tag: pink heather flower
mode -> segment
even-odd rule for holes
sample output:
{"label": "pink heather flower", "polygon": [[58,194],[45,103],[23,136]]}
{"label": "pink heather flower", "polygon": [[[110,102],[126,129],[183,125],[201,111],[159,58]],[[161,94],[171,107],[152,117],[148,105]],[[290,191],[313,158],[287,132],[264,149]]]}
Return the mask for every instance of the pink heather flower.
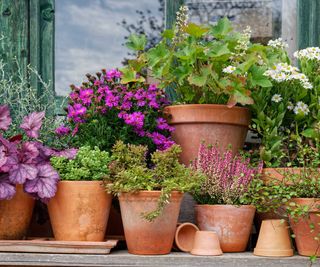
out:
{"label": "pink heather flower", "polygon": [[110,80],[114,78],[120,78],[122,74],[121,73],[121,72],[115,69],[113,69],[108,71],[107,70],[106,76],[108,80]]}
{"label": "pink heather flower", "polygon": [[171,132],[175,131],[174,130],[174,127],[169,126],[167,122],[164,118],[159,118],[156,120],[157,124],[157,128],[161,130],[167,130]]}
{"label": "pink heather flower", "polygon": [[144,114],[141,113],[143,112],[134,112],[131,114],[127,114],[124,118],[126,124],[133,126],[138,129],[139,129],[143,128],[144,122]]}
{"label": "pink heather flower", "polygon": [[60,136],[68,135],[71,131],[72,130],[68,127],[64,127],[66,126],[62,125],[58,127],[55,131],[56,134]]}

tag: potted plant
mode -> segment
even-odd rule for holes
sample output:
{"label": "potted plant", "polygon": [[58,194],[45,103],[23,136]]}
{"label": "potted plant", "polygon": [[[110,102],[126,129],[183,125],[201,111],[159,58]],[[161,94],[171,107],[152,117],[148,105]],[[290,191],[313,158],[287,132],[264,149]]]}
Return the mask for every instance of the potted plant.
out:
{"label": "potted plant", "polygon": [[72,160],[62,156],[51,158],[51,163],[60,175],[61,179],[58,184],[58,189],[56,195],[48,203],[48,209],[55,239],[66,241],[103,241],[104,239],[111,205],[112,195],[105,193],[103,180],[109,173],[108,165],[110,161],[109,153],[101,150],[97,147],[92,149],[88,146],[79,147],[76,157]]}
{"label": "potted plant", "polygon": [[0,207],[0,239],[20,239],[26,234],[31,218],[34,205],[34,198],[39,199],[45,202],[54,196],[56,192],[59,175],[52,167],[50,163],[50,157],[57,155],[63,154],[69,157],[73,156],[75,151],[72,150],[60,151],[55,150],[43,145],[39,140],[39,133],[45,113],[43,112],[34,112],[24,117],[20,127],[23,132],[16,132],[16,135],[11,137],[5,137],[7,131],[12,121],[8,105],[1,105],[0,108]]}
{"label": "potted plant", "polygon": [[112,160],[110,164],[110,176],[113,177],[113,183],[106,186],[108,191],[118,195],[120,203],[121,212],[125,235],[129,253],[149,255],[152,254],[165,254],[170,253],[173,243],[183,192],[189,191],[201,177],[199,174],[187,168],[179,163],[178,160],[181,149],[178,145],[174,145],[163,151],[158,150],[151,154],[151,158],[148,161],[146,157],[148,151],[146,146],[139,145],[125,144],[119,140],[114,146],[112,152]]}
{"label": "potted plant", "polygon": [[194,198],[200,204],[195,206],[196,220],[197,224],[201,230],[205,230],[214,231],[218,234],[221,246],[222,252],[240,252],[245,250],[248,242],[251,231],[256,208],[251,203],[251,199],[245,195],[253,180],[261,171],[262,166],[261,162],[258,167],[252,167],[249,159],[239,155],[233,156],[230,150],[223,153],[215,146],[206,147],[204,144],[200,144],[198,157],[193,164],[193,168],[203,173],[206,177],[204,181],[198,184],[198,188],[194,192]]}
{"label": "potted plant", "polygon": [[169,117],[169,121],[176,129],[172,137],[182,148],[181,162],[188,164],[197,156],[199,145],[202,140],[212,144],[218,143],[224,151],[230,145],[234,154],[243,146],[250,120],[250,111],[243,106],[253,104],[252,92],[262,87],[266,88],[272,85],[268,78],[263,74],[271,63],[284,55],[272,54],[270,47],[259,44],[251,44],[250,39],[250,28],[246,29],[243,33],[234,32],[230,21],[226,18],[220,19],[216,25],[199,25],[192,23],[188,23],[187,8],[182,6],[177,15],[176,26],[163,32],[163,39],[154,47],[143,53],[145,42],[145,36],[131,36],[127,45],[138,52],[137,59],[129,61],[129,66],[123,70],[128,78],[126,82],[134,81],[136,72],[140,73],[147,68],[149,74],[154,78],[158,79],[160,88],[170,88],[174,90],[177,105],[166,107],[165,111]]}

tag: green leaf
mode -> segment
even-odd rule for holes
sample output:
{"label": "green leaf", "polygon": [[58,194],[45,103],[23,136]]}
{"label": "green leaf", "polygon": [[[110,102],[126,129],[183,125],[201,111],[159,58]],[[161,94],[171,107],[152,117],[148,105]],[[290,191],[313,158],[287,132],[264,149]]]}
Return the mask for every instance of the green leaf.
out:
{"label": "green leaf", "polygon": [[194,37],[198,38],[202,36],[204,34],[208,32],[209,28],[201,25],[198,25],[194,23],[189,23],[185,28],[185,32]]}
{"label": "green leaf", "polygon": [[150,49],[147,53],[147,58],[148,62],[150,65],[152,67],[156,65],[170,55],[170,53],[166,47],[164,43],[160,43],[155,47]]}
{"label": "green leaf", "polygon": [[143,67],[145,66],[145,62],[141,60],[135,59],[131,59],[133,60],[128,60],[128,63],[130,67],[134,70],[138,72],[140,72]]}
{"label": "green leaf", "polygon": [[223,17],[225,18],[220,19],[217,24],[211,28],[211,32],[216,38],[220,39],[227,35],[228,33],[232,31],[232,25],[230,21],[229,21],[227,17]]}
{"label": "green leaf", "polygon": [[272,85],[271,81],[264,75],[266,69],[261,67],[255,66],[252,67],[251,76],[251,81],[253,86],[269,87],[273,86]]}
{"label": "green leaf", "polygon": [[219,57],[225,55],[230,54],[230,49],[229,51],[228,46],[229,45],[218,42],[214,42],[210,47],[207,53],[208,56],[211,57]]}
{"label": "green leaf", "polygon": [[200,87],[205,85],[207,81],[208,77],[210,73],[211,72],[210,67],[205,67],[201,69],[201,74],[192,73],[188,78],[189,83]]}
{"label": "green leaf", "polygon": [[316,135],[316,133],[314,129],[310,128],[307,129],[302,132],[302,135],[308,138],[314,138]]}
{"label": "green leaf", "polygon": [[174,35],[174,31],[171,29],[167,29],[161,34],[163,38],[166,38],[171,40],[172,38],[173,40]]}
{"label": "green leaf", "polygon": [[241,92],[237,90],[235,90],[232,95],[229,101],[228,102],[228,106],[233,106],[233,104],[239,103],[243,105],[250,105],[254,103],[253,99],[248,95],[244,94]]}
{"label": "green leaf", "polygon": [[130,49],[136,51],[140,51],[144,50],[147,43],[147,39],[145,35],[141,35],[131,34],[128,39],[128,42],[126,42],[126,46]]}
{"label": "green leaf", "polygon": [[130,82],[143,82],[145,81],[144,77],[140,76],[141,77],[137,78],[137,72],[133,70],[130,68],[124,68],[120,70],[122,72],[122,76],[121,83],[126,84]]}

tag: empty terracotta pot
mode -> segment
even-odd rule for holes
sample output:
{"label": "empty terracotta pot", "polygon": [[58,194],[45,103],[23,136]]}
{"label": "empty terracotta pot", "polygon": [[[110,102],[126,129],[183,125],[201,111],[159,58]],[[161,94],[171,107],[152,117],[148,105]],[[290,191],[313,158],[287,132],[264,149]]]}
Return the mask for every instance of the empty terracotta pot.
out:
{"label": "empty terracotta pot", "polygon": [[166,107],[164,111],[168,116],[169,122],[175,129],[173,136],[174,141],[182,147],[182,152],[180,158],[181,162],[188,166],[197,156],[200,143],[204,140],[206,144],[219,145],[223,151],[230,145],[234,154],[243,147],[250,121],[250,113],[247,108],[239,107],[235,107],[229,108],[225,105],[205,104],[191,104],[189,105],[175,105]]}
{"label": "empty terracotta pot", "polygon": [[50,200],[48,204],[48,209],[54,235],[54,239],[62,241],[103,241],[105,234],[111,205],[112,195],[106,193],[102,181],[60,181],[58,185],[58,189],[55,197]]}
{"label": "empty terracotta pot", "polygon": [[[289,201],[294,202],[301,206],[309,206],[309,212],[308,216],[302,217],[297,220],[297,221],[289,217],[290,224],[294,234],[298,253],[303,256],[310,256],[315,255],[319,257],[320,255],[319,241],[314,239],[320,232],[320,198],[294,198]],[[313,230],[309,227],[312,222],[314,226]]]}
{"label": "empty terracotta pot", "polygon": [[34,199],[24,192],[22,185],[18,185],[16,189],[16,193],[11,200],[0,200],[0,240],[6,239],[7,240],[17,240],[21,239],[26,236],[27,231],[31,220],[35,201]]}
{"label": "empty terracotta pot", "polygon": [[200,230],[211,231],[216,232],[218,236],[220,241],[220,245],[223,252],[241,252],[245,251],[250,235],[252,229],[254,214],[255,216],[255,207],[251,205],[243,205],[239,206],[229,205],[196,205],[195,208],[196,219],[196,223]]}
{"label": "empty terracotta pot", "polygon": [[178,226],[175,233],[175,243],[178,249],[184,252],[190,252],[193,247],[194,240],[196,232],[200,229],[195,225],[191,223],[183,223],[179,225]]}
{"label": "empty terracotta pot", "polygon": [[257,256],[285,257],[293,256],[293,251],[290,237],[289,232],[289,227],[287,222],[277,219],[271,220],[263,220],[261,226],[257,243],[253,254]]}
{"label": "empty terracotta pot", "polygon": [[150,222],[143,218],[143,214],[156,210],[161,191],[140,191],[136,193],[120,193],[119,198],[122,218],[124,229],[125,237],[129,253],[141,255],[158,255],[170,253],[173,244],[178,217],[183,194],[176,191],[171,193],[170,203],[166,205],[162,213],[154,221]]}
{"label": "empty terracotta pot", "polygon": [[204,256],[214,256],[223,255],[222,251],[220,247],[219,239],[216,233],[211,231],[197,231],[195,235],[193,247],[191,251],[191,254],[195,255]]}

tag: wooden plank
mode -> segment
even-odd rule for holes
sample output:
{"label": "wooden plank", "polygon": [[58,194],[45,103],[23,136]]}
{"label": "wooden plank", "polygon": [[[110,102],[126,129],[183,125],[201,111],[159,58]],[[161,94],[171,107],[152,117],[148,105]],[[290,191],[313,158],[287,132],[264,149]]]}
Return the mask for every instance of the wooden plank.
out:
{"label": "wooden plank", "polygon": [[167,28],[171,28],[175,21],[176,16],[176,12],[179,10],[180,6],[184,4],[184,0],[165,0],[165,27]]}
{"label": "wooden plank", "polygon": [[69,254],[109,254],[111,249],[117,245],[118,240],[108,240],[104,242],[68,241],[59,241],[40,239],[34,239],[32,240],[0,240],[0,251],[2,252],[41,253]]}

